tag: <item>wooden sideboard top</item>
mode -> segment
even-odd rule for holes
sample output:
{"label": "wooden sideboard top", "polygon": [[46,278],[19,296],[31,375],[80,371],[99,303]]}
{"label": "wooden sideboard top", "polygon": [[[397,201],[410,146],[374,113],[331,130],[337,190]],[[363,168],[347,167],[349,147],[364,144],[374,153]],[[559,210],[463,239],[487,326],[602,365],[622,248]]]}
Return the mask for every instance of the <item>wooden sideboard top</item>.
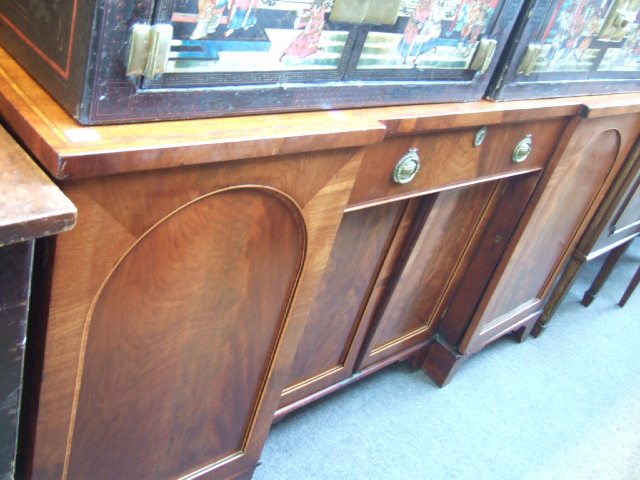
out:
{"label": "wooden sideboard top", "polygon": [[0,115],[29,150],[56,179],[76,178],[190,165],[368,145],[378,143],[388,136],[408,134],[575,115],[596,116],[630,113],[640,110],[640,94],[630,94],[505,102],[484,101],[465,103],[420,105],[234,117],[86,127],[80,125],[59,106],[4,50],[0,49]]}
{"label": "wooden sideboard top", "polygon": [[8,133],[0,126],[0,246],[55,234],[73,228],[76,220],[76,208],[71,202],[23,150],[19,147]]}

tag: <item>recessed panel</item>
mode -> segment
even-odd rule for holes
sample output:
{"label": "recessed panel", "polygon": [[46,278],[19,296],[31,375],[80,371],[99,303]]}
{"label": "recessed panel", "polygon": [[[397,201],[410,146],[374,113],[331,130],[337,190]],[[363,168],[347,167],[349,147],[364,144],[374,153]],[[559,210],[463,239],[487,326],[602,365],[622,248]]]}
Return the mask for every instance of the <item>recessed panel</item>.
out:
{"label": "recessed panel", "polygon": [[238,188],[206,196],[181,208],[147,232],[117,264],[96,299],[86,327],[86,340],[75,422],[72,432],[69,479],[93,480],[178,478],[242,453],[261,394],[303,260],[305,245],[304,228],[297,210],[287,199],[264,188]]}

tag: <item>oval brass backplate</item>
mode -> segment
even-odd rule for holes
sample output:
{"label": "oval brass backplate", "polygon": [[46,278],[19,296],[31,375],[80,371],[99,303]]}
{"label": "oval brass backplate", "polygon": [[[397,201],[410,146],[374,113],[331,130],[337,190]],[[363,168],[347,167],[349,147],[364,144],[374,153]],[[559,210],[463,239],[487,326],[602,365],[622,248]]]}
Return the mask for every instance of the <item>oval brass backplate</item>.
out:
{"label": "oval brass backplate", "polygon": [[417,148],[412,148],[397,163],[393,173],[393,181],[399,184],[404,184],[413,180],[417,174],[420,168],[420,159]]}
{"label": "oval brass backplate", "polygon": [[484,141],[486,137],[487,132],[487,128],[488,127],[484,126],[478,130],[474,139],[474,147],[479,147]]}
{"label": "oval brass backplate", "polygon": [[519,144],[515,147],[512,158],[513,162],[520,163],[524,161],[530,155],[532,148],[532,134],[527,134],[524,139],[519,142]]}

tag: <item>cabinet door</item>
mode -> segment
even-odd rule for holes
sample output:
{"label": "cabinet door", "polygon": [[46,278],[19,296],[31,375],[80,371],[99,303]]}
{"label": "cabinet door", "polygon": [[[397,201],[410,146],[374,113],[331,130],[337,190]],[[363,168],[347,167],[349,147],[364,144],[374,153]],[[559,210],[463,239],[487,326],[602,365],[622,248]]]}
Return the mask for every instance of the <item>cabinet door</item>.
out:
{"label": "cabinet door", "polygon": [[439,330],[440,339],[453,346],[457,345],[467,330],[469,322],[485,293],[490,280],[494,276],[500,261],[508,246],[539,179],[539,174],[529,174],[514,178],[502,184],[499,198],[470,254],[471,259],[457,288],[455,293],[449,302]]}
{"label": "cabinet door", "polygon": [[81,366],[78,378],[80,385],[74,403],[75,415],[69,445],[71,453],[67,469],[68,479],[175,478],[213,468],[217,462],[241,457],[254,425],[252,418],[265,385],[270,356],[275,348],[303,262],[305,237],[302,216],[288,200],[265,189],[252,187],[226,190],[201,197],[172,213],[144,234],[118,262],[103,283],[85,323]]}
{"label": "cabinet door", "polygon": [[58,238],[54,259],[50,312],[46,324],[43,375],[34,441],[33,479],[163,479],[188,478],[226,479],[240,475],[248,479],[257,462],[283,388],[290,361],[339,224],[359,162],[359,150],[345,150],[229,164],[170,169],[67,182],[63,189],[78,207],[80,220],[75,230]]}
{"label": "cabinet door", "polygon": [[572,135],[564,138],[562,147],[557,150],[556,155],[539,188],[522,226],[497,269],[459,347],[460,353],[470,353],[495,338],[529,321],[540,313],[544,297],[551,287],[564,260],[571,251],[597,204],[597,199],[605,190],[632,146],[640,127],[640,115],[625,115],[582,120]]}
{"label": "cabinet door", "polygon": [[240,114],[384,105],[481,100],[524,0],[448,1],[430,0],[242,0],[139,0],[135,1],[59,0],[43,15],[41,2],[0,2],[0,41],[81,123],[108,123],[236,115]]}
{"label": "cabinet door", "polygon": [[385,258],[389,253],[393,239],[401,237],[403,229],[398,227],[408,202],[396,202],[383,205],[345,213],[317,294],[295,356],[281,403],[282,408],[316,393],[351,376],[361,343],[356,336],[363,313]]}
{"label": "cabinet door", "polygon": [[164,115],[184,116],[176,110],[188,105],[198,94],[206,100],[190,107],[214,115],[227,115],[232,112],[251,112],[400,104],[478,100],[482,98],[521,6],[523,0],[493,0],[481,3],[470,3],[465,0],[442,2],[427,0],[404,2],[397,0],[371,0],[356,2],[350,0],[279,2],[248,1],[239,7],[237,3],[217,1],[158,0],[153,22],[171,30],[171,38],[167,39],[166,63],[158,75],[141,77],[141,92],[161,92],[167,98],[191,98]]}
{"label": "cabinet door", "polygon": [[539,177],[538,172],[456,190],[441,192],[437,197],[414,243],[410,247],[393,285],[377,312],[376,323],[360,366],[364,368],[418,342],[428,340],[442,323],[441,330],[452,327],[450,317],[459,318],[456,309],[473,308],[478,302],[484,290],[481,278],[492,275],[509,239],[519,220]]}
{"label": "cabinet door", "polygon": [[444,297],[459,272],[465,254],[472,242],[482,216],[489,207],[496,194],[497,182],[487,182],[476,186],[451,190],[423,198],[419,213],[413,225],[412,235],[404,242],[403,251],[395,266],[393,274],[386,287],[386,292],[375,309],[374,319],[361,358],[359,368],[363,369],[392,355],[426,340],[432,335]]}
{"label": "cabinet door", "polygon": [[344,216],[333,250],[290,372],[288,387],[284,390],[279,413],[285,413],[336,387],[338,383],[351,377],[355,373],[425,342],[432,335],[447,294],[460,276],[467,262],[465,255],[484,227],[482,220],[494,210],[506,181],[496,181],[442,192],[403,202],[393,202],[349,212]]}

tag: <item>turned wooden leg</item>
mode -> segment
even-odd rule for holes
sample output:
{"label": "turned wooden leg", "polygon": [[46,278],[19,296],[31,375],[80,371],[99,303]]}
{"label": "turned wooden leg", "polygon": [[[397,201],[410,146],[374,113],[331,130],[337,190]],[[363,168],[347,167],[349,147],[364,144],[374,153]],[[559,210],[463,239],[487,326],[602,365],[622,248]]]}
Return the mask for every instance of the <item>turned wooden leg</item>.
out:
{"label": "turned wooden leg", "polygon": [[580,303],[586,307],[588,307],[591,303],[606,281],[617,262],[627,249],[631,242],[626,242],[626,243],[615,248],[607,255],[605,261],[589,289],[585,293]]}
{"label": "turned wooden leg", "polygon": [[634,275],[630,283],[624,293],[618,304],[620,307],[624,307],[624,306],[630,297],[634,290],[640,282],[640,265]]}
{"label": "turned wooden leg", "polygon": [[463,355],[456,352],[449,346],[439,339],[437,339],[429,345],[425,359],[422,365],[422,369],[433,379],[435,383],[442,387],[449,383],[460,367],[469,355]]}

